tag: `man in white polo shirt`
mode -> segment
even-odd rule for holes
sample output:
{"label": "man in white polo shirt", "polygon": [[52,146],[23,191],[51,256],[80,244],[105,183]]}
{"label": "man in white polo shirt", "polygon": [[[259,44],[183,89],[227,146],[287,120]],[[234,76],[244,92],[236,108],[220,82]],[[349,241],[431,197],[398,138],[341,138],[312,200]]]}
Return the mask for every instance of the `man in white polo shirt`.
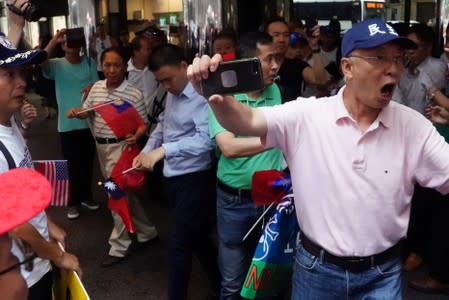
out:
{"label": "man in white polo shirt", "polygon": [[[346,79],[346,85],[334,97],[295,101],[278,106],[253,109],[238,102],[230,96],[212,95],[209,102],[219,122],[230,131],[243,136],[260,136],[265,148],[277,147],[282,150],[291,171],[298,221],[302,232],[301,243],[297,249],[293,279],[292,299],[401,299],[401,274],[400,243],[406,234],[410,212],[410,201],[415,183],[436,189],[444,194],[449,193],[449,146],[425,117],[411,109],[391,101],[394,89],[400,78],[405,62],[404,49],[417,47],[410,40],[398,36],[393,28],[380,19],[370,19],[354,25],[345,35],[342,42],[341,69]],[[208,76],[208,70],[215,71],[221,56],[203,57],[195,59],[189,70],[189,77],[199,90],[199,80]]]}
{"label": "man in white polo shirt", "polygon": [[128,77],[128,81],[142,92],[144,99],[147,114],[151,113],[151,107],[153,95],[156,90],[158,85],[152,72],[148,68],[148,63],[151,50],[151,41],[143,35],[139,35],[134,38],[131,43],[132,52],[132,56],[127,64]]}

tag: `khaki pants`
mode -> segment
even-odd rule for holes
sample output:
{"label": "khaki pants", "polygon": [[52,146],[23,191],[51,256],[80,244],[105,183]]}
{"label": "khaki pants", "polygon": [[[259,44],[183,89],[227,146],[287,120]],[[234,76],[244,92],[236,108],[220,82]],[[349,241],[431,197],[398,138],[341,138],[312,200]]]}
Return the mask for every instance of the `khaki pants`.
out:
{"label": "khaki pants", "polygon": [[[140,200],[137,195],[131,192],[127,192],[126,197],[132,217],[133,224],[135,225],[137,238],[138,242],[143,242],[148,241],[154,238],[158,235],[156,228],[151,222],[145,213],[144,209],[141,205]],[[132,241],[119,215],[111,211],[114,223],[114,227],[109,238],[109,243],[111,247],[109,251],[109,255],[118,257],[122,257],[126,256],[129,247]],[[100,144],[96,143],[98,157],[102,173],[105,178],[109,177],[113,168],[121,155],[122,150],[125,146],[124,141],[119,143],[109,144]]]}

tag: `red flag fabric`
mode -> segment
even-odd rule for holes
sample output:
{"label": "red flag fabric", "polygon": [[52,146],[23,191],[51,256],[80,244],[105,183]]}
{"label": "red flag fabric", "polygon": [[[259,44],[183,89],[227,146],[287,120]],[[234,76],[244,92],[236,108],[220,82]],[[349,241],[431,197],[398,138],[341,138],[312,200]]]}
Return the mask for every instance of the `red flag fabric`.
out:
{"label": "red flag fabric", "polygon": [[[128,171],[132,166],[132,162],[135,156],[139,154],[141,150],[137,143],[132,145],[127,145],[123,150],[122,154],[113,169],[111,173],[111,177],[116,178],[120,177],[121,188],[125,190],[131,189],[131,190],[143,188],[145,179],[145,171],[133,169],[135,170]],[[127,171],[126,174],[122,172]]]}
{"label": "red flag fabric", "polygon": [[103,183],[104,188],[109,195],[108,202],[108,208],[117,213],[121,218],[128,232],[133,233],[135,232],[134,224],[133,224],[127,201],[125,197],[125,192],[121,187],[122,183],[120,177],[115,178],[109,177]]}
{"label": "red flag fabric", "polygon": [[137,128],[146,123],[143,119],[139,114],[135,108],[129,101],[123,100],[119,100],[112,102],[108,105],[100,105],[94,108],[102,117],[111,130],[113,131],[117,138],[122,138],[130,133],[134,132]]}
{"label": "red flag fabric", "polygon": [[51,185],[52,189],[51,206],[67,206],[69,198],[69,180],[67,160],[41,160],[39,161],[35,161],[33,162],[35,170],[42,174],[47,178]]}
{"label": "red flag fabric", "polygon": [[290,178],[284,172],[276,170],[265,170],[263,171],[258,171],[253,174],[252,181],[252,194],[253,202],[257,205],[268,205],[272,203],[279,203],[286,194],[288,190],[287,187],[291,185]]}
{"label": "red flag fabric", "polygon": [[129,209],[128,203],[125,197],[126,196],[125,191],[132,189],[138,189],[143,187],[145,179],[145,172],[142,170],[135,170],[128,171],[132,166],[132,162],[135,156],[140,153],[140,147],[136,144],[125,146],[119,159],[112,170],[111,176],[104,181],[103,185],[106,191],[109,195],[108,206],[111,210],[119,214],[128,231],[133,234],[135,230],[132,220],[132,216]]}

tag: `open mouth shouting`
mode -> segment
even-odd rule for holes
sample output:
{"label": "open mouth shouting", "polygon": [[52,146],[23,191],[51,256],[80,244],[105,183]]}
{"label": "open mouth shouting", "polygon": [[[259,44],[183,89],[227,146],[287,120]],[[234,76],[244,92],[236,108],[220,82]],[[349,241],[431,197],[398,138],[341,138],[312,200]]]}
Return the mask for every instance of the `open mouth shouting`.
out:
{"label": "open mouth shouting", "polygon": [[384,101],[390,101],[393,95],[394,90],[396,85],[393,83],[390,83],[383,85],[380,91],[381,91],[381,96]]}

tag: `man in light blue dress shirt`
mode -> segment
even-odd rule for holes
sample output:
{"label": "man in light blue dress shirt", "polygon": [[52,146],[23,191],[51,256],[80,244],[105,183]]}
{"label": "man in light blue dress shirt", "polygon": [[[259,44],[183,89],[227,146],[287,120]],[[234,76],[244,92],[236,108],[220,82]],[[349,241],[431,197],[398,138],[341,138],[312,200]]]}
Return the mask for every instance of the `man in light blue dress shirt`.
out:
{"label": "man in light blue dress shirt", "polygon": [[159,122],[141,153],[134,159],[133,166],[146,169],[152,171],[156,163],[163,160],[164,164],[163,171],[168,199],[173,206],[174,215],[173,226],[169,244],[169,272],[168,299],[186,299],[191,269],[192,256],[195,252],[211,283],[211,295],[219,292],[220,279],[217,263],[217,250],[210,237],[209,231],[211,227],[209,223],[210,217],[215,215],[214,202],[215,176],[211,169],[212,165],[211,157],[212,143],[209,136],[208,123],[208,110],[206,100],[196,92],[187,77],[187,63],[184,57],[182,49],[173,45],[163,45],[154,49],[150,57],[149,68],[154,74],[157,81],[168,91],[165,110],[159,117]]}

